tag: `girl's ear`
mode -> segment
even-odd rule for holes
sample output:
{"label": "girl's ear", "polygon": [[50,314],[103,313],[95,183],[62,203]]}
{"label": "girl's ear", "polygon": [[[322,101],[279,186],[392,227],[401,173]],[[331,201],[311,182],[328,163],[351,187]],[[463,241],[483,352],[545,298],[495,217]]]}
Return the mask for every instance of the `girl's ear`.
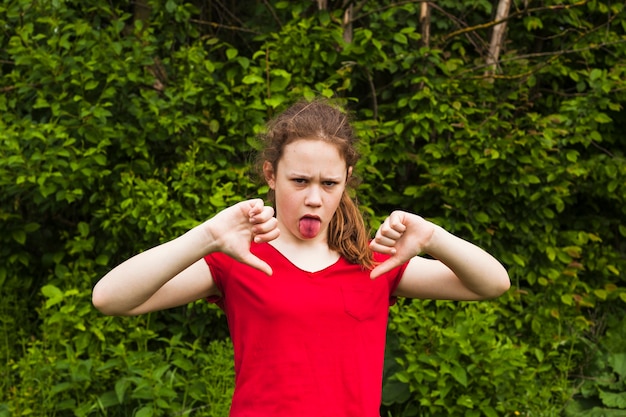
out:
{"label": "girl's ear", "polygon": [[272,165],[269,161],[265,161],[263,165],[263,171],[265,179],[270,189],[274,190],[275,188],[275,174],[274,169]]}
{"label": "girl's ear", "polygon": [[351,177],[352,177],[353,167],[351,166],[348,167],[347,176],[347,182],[349,182]]}

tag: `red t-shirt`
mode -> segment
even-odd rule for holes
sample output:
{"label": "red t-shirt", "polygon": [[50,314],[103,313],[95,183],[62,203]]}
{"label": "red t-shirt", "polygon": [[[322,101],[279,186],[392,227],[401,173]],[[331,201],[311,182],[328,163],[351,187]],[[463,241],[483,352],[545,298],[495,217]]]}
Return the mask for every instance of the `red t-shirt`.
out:
{"label": "red t-shirt", "polygon": [[[374,280],[369,279],[370,272],[341,258],[334,264],[318,272],[306,272],[295,266],[270,244],[252,244],[251,252],[268,263],[273,268],[273,276],[268,276],[221,253],[210,254],[205,259],[211,269],[214,280],[223,297],[212,299],[225,311],[234,347],[235,386],[230,415],[234,417],[379,417],[388,308],[395,301],[392,296],[406,266],[394,270]],[[376,261],[384,261],[384,255],[376,254]]]}

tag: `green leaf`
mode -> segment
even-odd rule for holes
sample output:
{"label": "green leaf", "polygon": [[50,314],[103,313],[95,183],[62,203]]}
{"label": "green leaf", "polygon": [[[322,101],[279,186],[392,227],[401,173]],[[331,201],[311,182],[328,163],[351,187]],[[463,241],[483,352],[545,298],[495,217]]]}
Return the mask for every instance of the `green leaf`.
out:
{"label": "green leaf", "polygon": [[39,230],[41,224],[32,222],[33,223],[29,223],[24,226],[24,231],[28,233],[31,233],[35,231]]}
{"label": "green leaf", "polygon": [[620,271],[613,265],[607,265],[606,268],[613,274],[617,276],[621,275],[620,274]]}
{"label": "green leaf", "polygon": [[393,39],[397,42],[404,45],[408,44],[408,40],[406,36],[402,33],[398,32],[393,35]]}
{"label": "green leaf", "polygon": [[91,80],[87,82],[84,87],[85,90],[92,90],[96,88],[98,86],[99,82],[96,80]]}
{"label": "green leaf", "polygon": [[243,83],[248,85],[253,84],[261,84],[265,83],[265,80],[259,76],[254,74],[250,74],[245,76],[242,80]]}
{"label": "green leaf", "polygon": [[89,234],[90,229],[88,224],[84,222],[79,222],[77,227],[78,227],[79,234],[83,237],[87,237]]}
{"label": "green leaf", "polygon": [[518,254],[512,253],[511,256],[512,257],[514,262],[518,265],[524,267],[526,266],[526,263],[524,259],[520,256]]}
{"label": "green leaf", "polygon": [[559,298],[561,298],[561,302],[566,305],[568,305],[570,306],[574,304],[572,295],[570,294],[564,294]]}
{"label": "green leaf", "polygon": [[612,120],[607,114],[603,113],[596,113],[594,117],[594,121],[595,121],[602,124],[610,123],[613,121]]}
{"label": "green leaf", "polygon": [[604,289],[596,289],[595,288],[594,293],[600,300],[606,300],[608,294],[607,293]]}
{"label": "green leaf", "polygon": [[177,4],[175,0],[167,0],[165,5],[167,12],[172,13],[176,10],[177,6]]}
{"label": "green leaf", "polygon": [[543,28],[543,23],[541,19],[537,17],[531,16],[526,16],[528,17],[524,17],[523,23],[527,30],[530,31]]}
{"label": "green leaf", "polygon": [[464,394],[460,396],[456,402],[457,404],[467,408],[473,408],[474,406],[473,400],[472,400],[471,396]]}
{"label": "green leaf", "polygon": [[486,417],[499,417],[499,414],[497,413],[495,409],[489,406],[485,406],[481,405],[480,408],[480,410],[484,413]]}
{"label": "green leaf", "polygon": [[72,389],[73,387],[72,383],[68,382],[62,382],[57,384],[56,384],[50,388],[50,394],[52,395],[56,395],[65,391]]}
{"label": "green leaf", "polygon": [[42,287],[41,290],[42,294],[47,298],[46,304],[46,308],[49,308],[63,301],[64,295],[62,291],[57,287],[51,284],[49,284]]}
{"label": "green leaf", "polygon": [[228,48],[226,51],[226,55],[228,60],[231,60],[238,56],[238,50],[233,48]]}
{"label": "green leaf", "polygon": [[594,81],[602,77],[603,73],[603,72],[601,69],[595,68],[591,71],[590,76],[590,80],[593,81]]}
{"label": "green leaf", "polygon": [[599,396],[605,406],[613,408],[626,409],[626,392],[617,393],[599,390]]}
{"label": "green leaf", "polygon": [[451,374],[455,380],[465,387],[469,386],[468,385],[468,379],[466,370],[462,367],[458,365],[454,365],[451,370]]}
{"label": "green leaf", "polygon": [[541,349],[537,348],[533,350],[535,351],[534,352],[536,357],[539,362],[543,362],[544,358],[544,353]]}
{"label": "green leaf", "polygon": [[622,379],[622,380],[626,380],[626,353],[617,353],[609,355],[608,362],[612,367],[614,372],[618,374]]}
{"label": "green leaf", "polygon": [[151,417],[155,414],[152,408],[153,407],[145,406],[140,409],[134,414],[134,417]]}
{"label": "green leaf", "polygon": [[478,222],[483,223],[488,223],[490,222],[490,218],[489,217],[486,213],[482,212],[478,212],[475,214],[475,218]]}
{"label": "green leaf", "polygon": [[122,378],[115,383],[115,392],[117,399],[120,404],[124,404],[125,394],[130,384],[129,380],[126,378]]}
{"label": "green leaf", "polygon": [[18,243],[22,245],[25,244],[26,240],[26,234],[24,230],[15,230],[11,232],[11,234],[14,240]]}

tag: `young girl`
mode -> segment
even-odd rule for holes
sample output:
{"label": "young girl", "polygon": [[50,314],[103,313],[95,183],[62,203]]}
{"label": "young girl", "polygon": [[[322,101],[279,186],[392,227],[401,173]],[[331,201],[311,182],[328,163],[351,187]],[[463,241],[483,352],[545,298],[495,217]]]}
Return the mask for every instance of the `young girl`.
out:
{"label": "young girl", "polygon": [[[401,211],[391,213],[370,242],[360,213],[347,192],[358,157],[355,147],[355,136],[344,112],[323,101],[296,103],[269,124],[259,165],[270,190],[271,207],[256,199],[237,203],[174,240],[148,250],[119,265],[99,281],[93,291],[93,303],[102,313],[114,315],[135,315],[178,306],[203,298],[216,303],[225,311],[234,347],[236,381],[230,416],[235,417],[321,417],[379,417],[388,308],[397,297],[474,300],[498,297],[510,287],[509,276],[501,264],[488,253],[414,214]],[[435,259],[419,257],[420,252]]]}

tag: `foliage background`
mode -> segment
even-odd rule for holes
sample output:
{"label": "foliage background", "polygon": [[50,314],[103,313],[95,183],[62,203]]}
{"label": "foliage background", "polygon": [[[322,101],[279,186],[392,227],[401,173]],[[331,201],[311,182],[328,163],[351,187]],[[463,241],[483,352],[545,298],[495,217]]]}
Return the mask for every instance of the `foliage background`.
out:
{"label": "foliage background", "polygon": [[266,120],[294,99],[322,96],[335,98],[354,112],[362,139],[359,200],[372,229],[395,207],[416,212],[493,252],[509,269],[514,288],[498,300],[476,303],[405,300],[394,307],[390,319],[382,416],[622,416],[626,411],[625,237],[626,23],[624,3],[601,1],[512,1],[500,57],[493,68],[488,61],[498,1],[441,1],[430,3],[430,20],[420,19],[421,1],[360,1],[206,1],[7,0],[0,5],[0,327],[0,416],[177,416],[226,416],[232,387],[231,347],[221,311],[203,302],[140,317],[118,318],[100,316],[90,304],[90,288],[108,269],[137,252],[177,236],[228,205],[266,191],[249,173],[256,140]]}

